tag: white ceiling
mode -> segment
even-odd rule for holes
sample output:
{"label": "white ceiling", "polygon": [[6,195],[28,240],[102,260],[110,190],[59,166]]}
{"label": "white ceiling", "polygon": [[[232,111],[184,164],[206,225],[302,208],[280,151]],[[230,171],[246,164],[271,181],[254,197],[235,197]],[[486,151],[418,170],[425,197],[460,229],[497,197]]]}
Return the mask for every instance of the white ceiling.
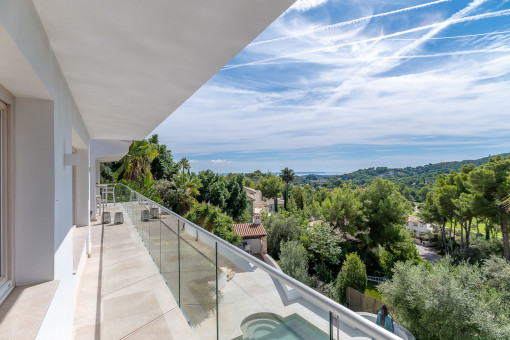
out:
{"label": "white ceiling", "polygon": [[0,83],[6,88],[15,96],[33,98],[46,99],[50,100],[51,96],[23,54],[18,48],[2,25],[0,23]]}
{"label": "white ceiling", "polygon": [[153,0],[149,1],[131,0],[33,0],[37,9],[57,58],[92,138],[115,139],[141,139],[145,137],[291,5],[296,0]]}

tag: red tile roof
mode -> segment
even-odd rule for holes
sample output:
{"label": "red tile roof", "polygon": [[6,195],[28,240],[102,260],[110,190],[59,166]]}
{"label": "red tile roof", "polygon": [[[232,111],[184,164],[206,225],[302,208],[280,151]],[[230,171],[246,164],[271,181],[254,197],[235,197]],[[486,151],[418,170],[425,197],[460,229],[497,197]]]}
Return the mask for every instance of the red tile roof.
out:
{"label": "red tile roof", "polygon": [[237,234],[243,237],[260,236],[266,236],[267,234],[262,224],[256,225],[258,224],[250,223],[244,223],[240,224],[233,224],[234,229]]}

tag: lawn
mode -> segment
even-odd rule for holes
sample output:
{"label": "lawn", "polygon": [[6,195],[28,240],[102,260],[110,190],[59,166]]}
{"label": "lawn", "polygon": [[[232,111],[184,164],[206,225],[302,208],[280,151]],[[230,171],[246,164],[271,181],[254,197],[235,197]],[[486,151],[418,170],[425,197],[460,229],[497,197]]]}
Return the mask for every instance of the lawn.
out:
{"label": "lawn", "polygon": [[[481,222],[478,224],[478,228],[479,230],[481,235],[485,236],[486,228],[486,224],[485,222]],[[471,232],[474,233],[476,233],[477,232],[476,223],[474,220],[471,227]],[[459,235],[460,233],[460,224],[456,223],[456,231]],[[450,222],[448,222],[446,226],[447,230],[448,232],[450,227]],[[497,235],[500,237],[502,236],[501,231],[498,231]],[[499,226],[494,226],[498,229],[499,229]],[[492,237],[492,232],[491,234],[491,239]]]}
{"label": "lawn", "polygon": [[378,284],[374,282],[368,281],[367,287],[365,290],[365,295],[367,295],[377,299],[380,301],[382,301],[382,299],[381,295],[377,292],[376,288]]}
{"label": "lawn", "polygon": [[[478,225],[480,233],[481,234],[485,236],[486,229],[486,225],[484,222],[480,222]],[[474,222],[471,229],[471,231],[476,233],[476,225]],[[502,234],[499,230],[497,234],[500,238],[502,235]],[[497,229],[499,229],[499,226],[496,226]],[[492,234],[491,232],[491,236],[492,238]]]}

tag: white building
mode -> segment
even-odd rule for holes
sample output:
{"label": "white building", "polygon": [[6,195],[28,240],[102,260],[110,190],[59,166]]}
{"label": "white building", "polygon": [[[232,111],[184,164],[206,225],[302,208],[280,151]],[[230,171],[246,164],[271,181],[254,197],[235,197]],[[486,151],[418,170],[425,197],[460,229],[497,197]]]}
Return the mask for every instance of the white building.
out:
{"label": "white building", "polygon": [[429,231],[429,232],[433,232],[433,228],[432,228],[431,224],[426,223],[421,219],[417,216],[413,215],[409,215],[406,224],[406,228],[409,230],[414,230],[415,232],[415,237],[419,237],[419,234],[422,233]]}
{"label": "white building", "polygon": [[[72,339],[74,306],[89,243],[73,250],[73,226],[88,226],[95,217],[96,184],[99,179],[99,162],[120,159],[126,152],[131,141],[144,138],[292,4],[295,0],[219,0],[211,1],[189,0],[159,0],[147,2],[131,0],[0,0],[0,75],[1,155],[0,304],[15,296],[17,300],[0,305],[0,338]],[[389,335],[362,322],[351,313],[348,318],[359,323],[358,327],[391,339]],[[41,290],[34,295],[19,293],[31,284]],[[29,306],[21,311],[19,304],[29,298]],[[73,265],[73,253],[78,253],[80,262]],[[36,313],[31,309],[47,306]]]}

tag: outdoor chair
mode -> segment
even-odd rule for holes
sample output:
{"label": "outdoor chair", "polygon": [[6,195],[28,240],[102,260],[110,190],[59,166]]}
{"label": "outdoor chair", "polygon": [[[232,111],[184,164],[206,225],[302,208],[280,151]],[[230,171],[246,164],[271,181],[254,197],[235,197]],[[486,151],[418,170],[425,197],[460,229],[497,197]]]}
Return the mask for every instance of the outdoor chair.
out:
{"label": "outdoor chair", "polygon": [[106,204],[106,206],[108,205],[108,201],[111,194],[112,199],[109,201],[111,202],[113,201],[115,207],[116,202],[115,201],[115,187],[113,186],[109,186],[105,188],[102,188],[102,200],[101,198],[102,203]]}

